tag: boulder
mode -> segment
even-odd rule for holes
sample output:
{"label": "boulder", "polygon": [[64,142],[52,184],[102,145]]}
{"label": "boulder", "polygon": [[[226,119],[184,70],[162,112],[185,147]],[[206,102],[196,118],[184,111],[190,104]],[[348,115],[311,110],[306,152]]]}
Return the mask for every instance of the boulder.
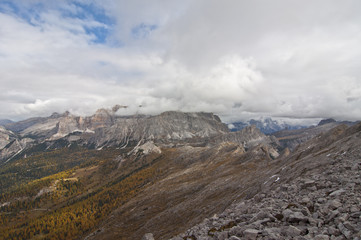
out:
{"label": "boulder", "polygon": [[250,240],[255,240],[257,238],[259,231],[255,229],[246,229],[243,233],[245,239]]}

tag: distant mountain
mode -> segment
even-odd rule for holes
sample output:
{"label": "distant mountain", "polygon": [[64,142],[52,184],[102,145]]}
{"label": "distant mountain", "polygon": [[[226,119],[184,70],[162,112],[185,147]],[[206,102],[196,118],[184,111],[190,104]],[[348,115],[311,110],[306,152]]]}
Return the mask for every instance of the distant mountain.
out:
{"label": "distant mountain", "polygon": [[[55,113],[48,117],[34,118],[0,127],[0,208],[1,212],[0,239],[125,239],[152,239],[152,232],[155,239],[168,239],[181,233],[186,232],[174,239],[224,239],[229,237],[236,239],[287,239],[304,234],[305,239],[318,239],[317,234],[329,233],[328,226],[336,236],[344,235],[348,240],[359,236],[359,200],[361,191],[358,173],[361,169],[360,161],[361,123],[351,127],[331,120],[323,121],[320,125],[303,129],[279,131],[267,136],[259,130],[255,121],[251,121],[241,131],[231,132],[217,115],[202,112],[188,113],[171,111],[152,116],[139,115],[121,116],[116,115],[117,107],[110,109],[100,109],[91,116],[75,116],[68,112],[61,114]],[[219,215],[222,211],[245,200],[245,212],[229,210]],[[263,119],[261,127],[271,126],[274,130],[281,122]],[[184,231],[202,222],[201,231]],[[346,223],[343,215],[331,215],[340,208],[348,217]]]}
{"label": "distant mountain", "polygon": [[228,125],[228,126],[232,132],[238,131],[246,127],[251,125],[255,125],[258,129],[265,134],[272,134],[272,133],[286,129],[292,130],[305,128],[308,126],[302,125],[292,125],[288,124],[281,120],[274,120],[271,118],[265,118],[258,120],[252,119],[248,121],[244,122],[236,122],[229,124]]}
{"label": "distant mountain", "polygon": [[337,121],[331,118],[327,118],[329,119],[324,119],[319,122],[318,125],[319,126],[325,125],[326,124],[333,123],[344,124],[348,126],[352,126],[358,123],[356,120],[356,122],[348,121]]}
{"label": "distant mountain", "polygon": [[312,126],[307,128],[301,129],[287,129],[276,132],[275,131],[272,135],[276,137],[282,147],[283,148],[287,148],[292,151],[296,149],[300,144],[305,142],[314,137],[340,125],[352,126],[360,122],[342,121],[337,121],[333,119],[322,119],[317,126]]}
{"label": "distant mountain", "polygon": [[8,119],[0,119],[0,126],[4,126],[8,124],[13,123],[13,121]]}
{"label": "distant mountain", "polygon": [[[42,149],[53,149],[75,144],[91,148],[100,148],[112,146],[122,148],[143,144],[148,141],[152,141],[163,144],[178,144],[189,142],[196,144],[199,140],[221,134],[230,132],[225,123],[222,123],[219,117],[211,113],[187,113],[171,111],[154,116],[135,115],[123,117],[115,114],[117,108],[113,107],[112,109],[98,109],[95,114],[87,117],[75,116],[67,112],[61,114],[55,113],[48,117],[43,117],[33,118],[13,123],[7,124],[5,130],[13,133],[14,137],[9,138],[10,133],[3,133],[2,147],[7,146],[6,148],[0,150],[0,161],[5,161],[21,153],[23,156],[30,147],[42,144]],[[205,144],[203,140],[200,144]]]}

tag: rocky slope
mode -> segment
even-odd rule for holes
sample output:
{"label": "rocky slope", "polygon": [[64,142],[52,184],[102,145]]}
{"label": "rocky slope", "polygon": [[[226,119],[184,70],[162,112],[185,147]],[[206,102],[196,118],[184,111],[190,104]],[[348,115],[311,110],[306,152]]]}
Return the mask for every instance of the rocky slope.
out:
{"label": "rocky slope", "polygon": [[[268,167],[274,161],[272,157],[273,152],[278,152],[273,148],[269,137],[249,126],[244,132],[242,144],[230,141],[216,142],[210,142],[205,146],[194,146],[188,145],[175,147],[155,148],[153,143],[142,145],[143,151],[138,151],[138,156],[136,162],[141,162],[150,146],[153,153],[149,155],[162,162],[162,168],[158,170],[163,173],[159,180],[145,189],[131,200],[118,208],[92,233],[85,239],[139,239],[150,230],[157,239],[167,239],[179,231],[184,230],[200,221],[205,217],[220,211],[224,209],[237,199],[241,199],[247,196],[252,196],[258,191],[254,186],[261,184],[263,178],[255,178],[256,172],[263,172],[267,177]],[[123,159],[122,164],[133,164],[131,159]],[[243,148],[244,143],[248,148]],[[227,133],[223,138],[227,139]],[[269,140],[271,144],[267,144]]]}
{"label": "rocky slope", "polygon": [[[117,126],[117,121],[128,121],[133,124],[134,119],[139,123],[135,126],[123,124],[135,131],[128,132],[129,143],[123,146],[109,141],[106,146],[97,150],[88,150],[74,143],[81,142],[80,138],[88,134],[90,143],[95,135],[106,136],[107,127],[98,127],[92,132],[75,132],[65,137],[54,140],[48,140],[39,144],[33,143],[33,148],[41,150],[31,156],[31,149],[24,150],[21,154],[27,153],[27,158],[17,157],[3,165],[4,173],[0,175],[6,184],[2,189],[8,189],[8,194],[15,194],[20,200],[8,198],[0,204],[14,204],[13,208],[7,209],[6,213],[17,217],[15,210],[31,199],[24,193],[11,193],[14,180],[20,185],[32,177],[35,185],[39,182],[36,176],[43,176],[42,181],[46,182],[42,189],[33,190],[33,196],[43,196],[43,200],[33,200],[40,204],[37,208],[47,210],[39,214],[41,219],[56,216],[60,212],[67,211],[65,205],[85,209],[90,202],[99,208],[106,204],[108,212],[97,212],[97,217],[101,216],[101,221],[88,232],[83,220],[81,225],[72,221],[65,228],[69,235],[75,229],[82,227],[81,231],[77,232],[76,238],[99,239],[139,239],[150,230],[159,239],[167,239],[199,222],[205,217],[225,209],[235,200],[254,195],[258,189],[253,187],[262,183],[262,178],[253,178],[257,172],[263,172],[267,176],[268,168],[274,160],[278,145],[274,138],[265,135],[253,126],[236,133],[223,132],[225,126],[214,114],[168,112],[157,116],[139,116],[115,118],[110,128]],[[76,179],[82,187],[70,195],[71,201],[61,194],[64,190],[53,188],[62,180],[56,175],[59,170],[66,170],[67,178]],[[3,233],[0,226],[0,236],[27,236],[29,228],[34,228],[30,220],[23,219],[16,227],[5,225]],[[30,219],[35,210],[29,205],[31,210],[23,213]],[[51,143],[60,147],[57,149],[44,149]],[[140,129],[143,133],[139,141],[132,140],[139,139],[135,128]],[[79,137],[69,148],[68,139]],[[102,157],[95,162],[90,157],[95,154]],[[99,195],[108,197],[105,202],[97,200]],[[38,194],[43,188],[45,192],[51,189],[48,195]],[[133,189],[129,187],[138,182],[142,182]],[[117,154],[110,158],[104,158],[110,153]],[[52,234],[45,231],[39,230],[39,234]],[[69,214],[64,214],[61,219],[68,219]],[[116,188],[119,183],[128,187]],[[47,229],[55,227],[42,224]],[[86,151],[93,154],[84,156]],[[179,133],[172,137],[169,133]],[[66,167],[76,167],[72,171]],[[47,173],[56,174],[49,177]],[[88,218],[83,216],[85,223]],[[117,202],[113,199],[123,199]],[[113,143],[117,147],[111,147]],[[117,192],[123,192],[121,196]],[[58,202],[52,200],[54,197]]]}
{"label": "rocky slope", "polygon": [[275,168],[272,176],[262,183],[261,190],[254,197],[234,204],[223,212],[210,218],[205,219],[202,223],[191,228],[173,239],[298,239],[361,239],[361,209],[360,205],[361,197],[361,151],[359,147],[361,143],[361,124],[351,127],[339,126],[301,145],[297,151],[288,157],[279,160],[280,168]]}
{"label": "rocky slope", "polygon": [[317,126],[312,126],[307,128],[290,130],[284,130],[273,133],[272,135],[276,137],[282,147],[283,148],[287,148],[292,151],[296,149],[300,144],[308,140],[337,126],[341,125],[352,126],[360,122],[345,121],[339,122],[332,119],[325,119],[321,120]]}
{"label": "rocky slope", "polygon": [[[0,226],[0,236],[15,238],[47,237],[53,239],[140,239],[144,236],[157,239],[238,239],[350,239],[359,237],[360,221],[360,162],[361,124],[350,127],[331,121],[324,121],[320,126],[298,131],[285,131],[275,136],[265,135],[253,125],[236,132],[230,132],[217,116],[210,113],[194,113],[166,112],[156,116],[116,116],[116,107],[112,109],[100,109],[94,115],[86,117],[74,116],[70,113],[56,114],[46,118],[35,118],[11,124],[8,129],[0,128],[4,147],[0,151],[2,162],[1,186],[6,195],[0,195],[2,210],[6,211],[4,225]],[[71,215],[76,212],[86,215]],[[56,222],[62,225],[61,229],[57,226]],[[33,198],[28,197],[29,190]]]}
{"label": "rocky slope", "polygon": [[305,142],[320,134],[329,130],[339,125],[340,125],[340,123],[334,122],[330,122],[321,125],[309,127],[309,128],[294,130],[284,130],[277,132],[273,133],[273,137],[274,135],[280,143],[283,148],[287,148],[291,150],[292,151],[296,149],[300,144]]}

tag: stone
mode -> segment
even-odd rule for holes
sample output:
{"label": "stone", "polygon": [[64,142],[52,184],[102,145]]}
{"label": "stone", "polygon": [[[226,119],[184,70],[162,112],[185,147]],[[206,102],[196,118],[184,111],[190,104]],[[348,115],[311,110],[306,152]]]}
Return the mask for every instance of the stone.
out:
{"label": "stone", "polygon": [[331,240],[345,240],[344,236],[336,236],[338,237],[334,236],[331,236]]}
{"label": "stone", "polygon": [[326,224],[334,220],[335,217],[339,215],[339,211],[337,210],[333,210],[335,211],[330,211],[332,212],[328,214],[325,221]]}
{"label": "stone", "polygon": [[359,207],[358,207],[354,205],[352,205],[350,209],[351,214],[352,213],[360,211]]}
{"label": "stone", "polygon": [[254,216],[250,221],[253,222],[258,220],[263,219],[268,217],[268,213],[265,212],[261,210],[261,211]]}
{"label": "stone", "polygon": [[309,233],[312,234],[318,233],[319,228],[317,227],[311,227],[309,228],[308,229]]}
{"label": "stone", "polygon": [[301,212],[306,216],[310,216],[311,214],[311,213],[308,208],[304,207],[301,209]]}
{"label": "stone", "polygon": [[318,198],[317,201],[318,203],[322,204],[326,203],[327,199],[322,197],[323,198]]}
{"label": "stone", "polygon": [[309,197],[305,197],[301,199],[300,203],[306,205],[310,204],[311,202],[310,198]]}
{"label": "stone", "polygon": [[328,227],[328,234],[330,235],[337,236],[341,235],[341,232],[337,229],[336,228],[331,226],[332,227]]}
{"label": "stone", "polygon": [[143,236],[142,240],[154,240],[154,237],[152,233],[147,233]]}
{"label": "stone", "polygon": [[332,200],[328,203],[328,207],[333,210],[340,208],[342,205],[342,203],[340,201],[336,200]]}
{"label": "stone", "polygon": [[297,236],[292,239],[297,240],[309,240],[307,239],[303,236]]}
{"label": "stone", "polygon": [[264,235],[268,236],[269,239],[278,239],[280,238],[281,230],[282,229],[277,228],[273,227],[275,228],[267,228],[263,231],[264,233]]}
{"label": "stone", "polygon": [[229,234],[235,236],[239,236],[239,237],[243,235],[243,230],[244,230],[243,228],[239,226],[236,226],[234,227],[229,230]]}
{"label": "stone", "polygon": [[315,185],[315,181],[313,180],[311,180],[307,179],[306,181],[305,179],[303,186],[302,184],[302,188],[307,188],[311,187]]}
{"label": "stone", "polygon": [[179,236],[175,236],[177,237],[171,238],[171,240],[183,240],[183,238]]}
{"label": "stone", "polygon": [[[286,209],[282,211],[283,219],[283,220],[287,221],[288,220],[290,215],[293,214],[293,211],[289,209]],[[276,217],[277,219],[277,216]]]}
{"label": "stone", "polygon": [[232,236],[228,239],[231,240],[242,240],[236,236]]}
{"label": "stone", "polygon": [[354,212],[350,214],[350,217],[353,218],[357,219],[361,217],[361,212],[360,211],[358,212]]}
{"label": "stone", "polygon": [[318,236],[317,234],[314,238],[314,240],[329,240],[329,236],[328,235],[320,234]]}
{"label": "stone", "polygon": [[224,240],[228,239],[228,232],[224,231],[219,233],[216,235],[216,236],[218,240]]}
{"label": "stone", "polygon": [[255,229],[246,229],[243,233],[243,234],[245,238],[245,239],[250,240],[255,240],[257,238],[259,231]]}
{"label": "stone", "polygon": [[349,214],[345,213],[343,214],[339,217],[338,218],[337,220],[342,223],[348,220],[349,218]]}
{"label": "stone", "polygon": [[291,214],[290,215],[288,219],[288,222],[292,223],[305,222],[309,222],[308,219],[309,218],[305,216],[300,212],[295,212]]}
{"label": "stone", "polygon": [[300,235],[301,234],[301,230],[296,227],[295,227],[291,225],[289,226],[284,228],[282,232],[283,235],[287,237],[295,237]]}
{"label": "stone", "polygon": [[355,232],[357,229],[355,226],[348,221],[345,221],[343,224],[345,227],[351,231]]}
{"label": "stone", "polygon": [[337,190],[333,192],[328,196],[332,197],[336,197],[342,195],[346,192],[344,189],[340,189],[338,190]]}
{"label": "stone", "polygon": [[341,232],[347,239],[351,238],[352,232],[345,227],[342,223],[339,223],[337,226],[338,228]]}
{"label": "stone", "polygon": [[264,225],[268,223],[268,222],[272,222],[273,221],[269,218],[264,218],[266,219],[263,219],[253,222],[252,225],[259,227],[262,225]]}

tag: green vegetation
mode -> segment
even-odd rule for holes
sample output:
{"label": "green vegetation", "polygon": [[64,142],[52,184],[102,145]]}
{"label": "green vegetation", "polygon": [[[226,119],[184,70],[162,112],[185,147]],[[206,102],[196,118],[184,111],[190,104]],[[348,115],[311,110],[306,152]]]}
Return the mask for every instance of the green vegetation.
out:
{"label": "green vegetation", "polygon": [[80,149],[61,149],[42,153],[23,159],[19,159],[4,166],[0,171],[0,239],[75,239],[93,230],[112,211],[136,195],[146,185],[155,181],[162,173],[158,158],[141,159],[137,158],[132,159],[132,164],[125,165],[122,169],[118,171],[119,161],[114,160],[120,155],[125,154],[119,149],[109,149],[98,151],[79,148]]}

